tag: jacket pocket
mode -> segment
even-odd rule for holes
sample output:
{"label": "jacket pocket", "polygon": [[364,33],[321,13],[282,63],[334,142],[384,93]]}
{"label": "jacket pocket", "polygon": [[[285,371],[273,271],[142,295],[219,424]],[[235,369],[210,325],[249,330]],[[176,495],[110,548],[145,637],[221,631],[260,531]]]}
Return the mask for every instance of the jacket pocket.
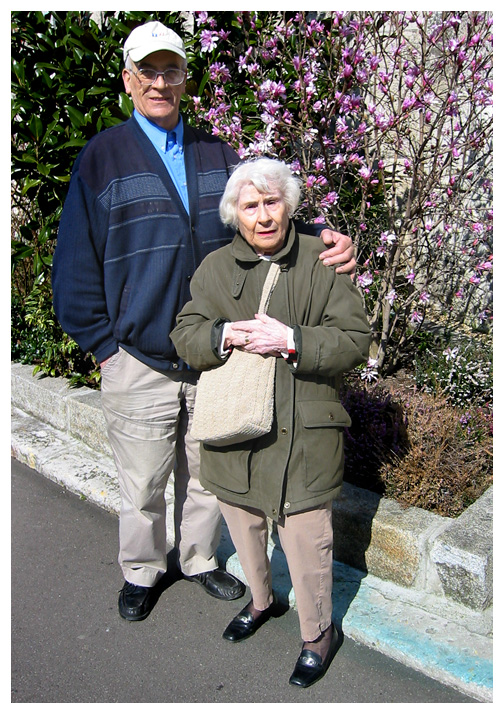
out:
{"label": "jacket pocket", "polygon": [[347,427],[351,425],[351,418],[343,406],[340,401],[333,400],[329,401],[313,400],[298,402],[298,408],[302,424],[306,429],[325,427]]}
{"label": "jacket pocket", "polygon": [[329,491],[339,485],[342,479],[344,459],[343,446],[343,428],[351,425],[350,417],[340,402],[335,400],[329,401],[312,400],[299,402],[297,406],[302,429],[302,455],[305,479],[305,486],[308,492],[322,492]]}
{"label": "jacket pocket", "polygon": [[[226,447],[214,447],[204,444],[201,453],[201,474],[208,483],[207,488],[217,495],[226,496],[226,491],[229,497],[233,494],[246,494],[250,489],[249,465],[251,456],[251,449],[243,449],[244,444],[240,443]],[[212,486],[216,486],[216,491]]]}

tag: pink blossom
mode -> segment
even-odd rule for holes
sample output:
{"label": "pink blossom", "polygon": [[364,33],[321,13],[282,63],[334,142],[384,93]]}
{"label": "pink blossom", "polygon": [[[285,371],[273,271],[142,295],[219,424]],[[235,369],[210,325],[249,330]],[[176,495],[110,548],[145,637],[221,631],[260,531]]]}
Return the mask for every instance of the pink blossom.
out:
{"label": "pink blossom", "polygon": [[328,203],[333,205],[337,203],[339,199],[339,195],[336,192],[332,191],[333,192],[329,192],[325,198],[325,199]]}
{"label": "pink blossom", "polygon": [[199,26],[206,23],[208,19],[208,12],[204,11],[198,11],[194,14],[196,14],[196,22],[198,26]]}
{"label": "pink blossom", "polygon": [[388,246],[390,246],[394,244],[397,240],[397,238],[395,234],[391,233],[382,233],[380,237],[380,241]]}
{"label": "pink blossom", "polygon": [[362,370],[361,375],[362,380],[370,381],[378,379],[378,372],[377,368],[378,364],[378,360],[376,359],[369,358],[366,367]]}
{"label": "pink blossom", "polygon": [[293,119],[291,112],[287,110],[284,110],[282,117],[283,122],[290,125],[292,122],[292,117]]}
{"label": "pink blossom", "polygon": [[336,124],[336,128],[337,132],[341,134],[346,132],[348,128],[343,118],[342,117],[338,117]]}
{"label": "pink blossom", "polygon": [[411,272],[406,276],[406,280],[411,284],[413,284],[415,279],[415,274],[413,271],[409,271]]}
{"label": "pink blossom", "polygon": [[369,58],[369,64],[371,71],[375,71],[379,65],[381,60],[378,56],[374,55]]}
{"label": "pink blossom", "polygon": [[245,69],[247,68],[246,63],[252,51],[252,47],[249,47],[245,53],[245,55],[240,55],[240,56],[238,60],[238,71],[241,72]]}
{"label": "pink blossom", "polygon": [[217,46],[218,39],[218,35],[210,30],[203,30],[201,34],[201,46],[202,52],[210,52],[214,50]]}
{"label": "pink blossom", "polygon": [[402,106],[403,111],[406,111],[414,106],[416,102],[416,98],[414,97],[410,97],[404,99]]}
{"label": "pink blossom", "polygon": [[376,126],[380,129],[386,129],[388,126],[388,120],[384,113],[382,112],[377,112],[375,116],[375,122]]}
{"label": "pink blossom", "polygon": [[368,271],[367,272],[357,277],[357,282],[359,283],[360,287],[366,287],[372,284],[373,282],[373,278],[372,274]]}
{"label": "pink blossom", "polygon": [[412,88],[415,82],[416,77],[412,74],[407,74],[405,78],[405,82],[406,86],[410,89]]}
{"label": "pink blossom", "polygon": [[222,63],[217,62],[211,65],[209,69],[210,77],[211,81],[228,81],[231,75],[227,67]]}
{"label": "pink blossom", "polygon": [[284,100],[286,99],[286,89],[284,84],[273,81],[268,79],[259,86],[258,93],[258,97],[261,102],[268,98],[276,99],[277,98]]}
{"label": "pink blossom", "polygon": [[493,269],[493,265],[491,261],[484,261],[476,266],[476,269],[480,271],[488,270],[492,270]]}

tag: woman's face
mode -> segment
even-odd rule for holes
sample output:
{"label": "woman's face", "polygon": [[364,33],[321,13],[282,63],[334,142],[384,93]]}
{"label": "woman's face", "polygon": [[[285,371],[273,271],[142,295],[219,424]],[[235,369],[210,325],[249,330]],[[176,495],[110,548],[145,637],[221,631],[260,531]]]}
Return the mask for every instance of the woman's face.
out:
{"label": "woman's face", "polygon": [[273,187],[268,193],[260,193],[251,183],[241,189],[238,199],[238,208],[237,212],[238,226],[240,233],[259,255],[272,255],[282,248],[284,243],[289,221],[288,210],[284,200],[279,191]]}

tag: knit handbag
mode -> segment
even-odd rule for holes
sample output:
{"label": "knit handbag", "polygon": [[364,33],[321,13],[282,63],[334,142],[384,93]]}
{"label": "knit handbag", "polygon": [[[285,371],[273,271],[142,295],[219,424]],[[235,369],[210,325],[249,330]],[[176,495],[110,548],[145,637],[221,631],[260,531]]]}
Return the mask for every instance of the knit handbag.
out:
{"label": "knit handbag", "polygon": [[[212,369],[202,372],[198,384],[191,433],[195,439],[211,446],[227,446],[259,437],[269,432],[273,422],[274,402],[275,356],[251,353],[235,348],[226,362]],[[265,281],[259,307],[259,314],[267,312],[270,297],[278,279],[279,271],[279,264],[272,261]]]}

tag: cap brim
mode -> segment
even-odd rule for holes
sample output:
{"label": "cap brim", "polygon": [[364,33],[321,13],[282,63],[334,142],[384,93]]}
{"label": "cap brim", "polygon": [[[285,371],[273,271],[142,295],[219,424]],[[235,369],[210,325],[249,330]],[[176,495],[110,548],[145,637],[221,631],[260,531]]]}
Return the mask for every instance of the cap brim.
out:
{"label": "cap brim", "polygon": [[167,51],[175,53],[180,56],[185,60],[186,56],[185,52],[176,46],[164,43],[163,44],[157,43],[151,43],[153,44],[143,46],[138,48],[134,48],[128,52],[128,55],[135,63],[143,59],[147,56],[155,52],[162,51]]}

